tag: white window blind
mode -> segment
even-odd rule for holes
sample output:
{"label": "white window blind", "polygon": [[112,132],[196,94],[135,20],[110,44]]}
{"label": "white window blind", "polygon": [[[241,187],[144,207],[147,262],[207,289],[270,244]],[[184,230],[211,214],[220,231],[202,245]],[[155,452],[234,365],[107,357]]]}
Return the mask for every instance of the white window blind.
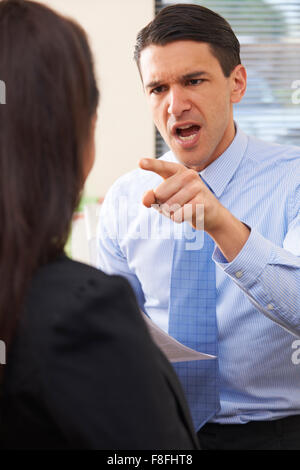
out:
{"label": "white window blind", "polygon": [[[245,132],[267,141],[300,146],[300,0],[289,0],[285,2],[281,0],[219,0],[187,1],[181,0],[176,3],[194,3],[202,5],[222,15],[231,25],[241,44],[241,60],[247,69],[248,77],[247,91],[241,102],[234,106],[234,118]],[[168,149],[157,131],[156,144],[156,152],[158,157]],[[156,12],[168,5],[173,4],[177,1],[156,0]]]}

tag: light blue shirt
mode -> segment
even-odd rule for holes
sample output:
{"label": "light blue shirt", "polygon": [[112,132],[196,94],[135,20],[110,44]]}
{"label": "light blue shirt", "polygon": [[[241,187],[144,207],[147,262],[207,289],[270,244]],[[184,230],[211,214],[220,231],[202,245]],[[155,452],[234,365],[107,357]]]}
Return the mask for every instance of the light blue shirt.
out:
{"label": "light blue shirt", "polygon": [[[270,144],[246,135],[237,127],[236,137],[225,152],[201,173],[221,203],[233,214],[251,228],[251,233],[245,245],[233,261],[228,263],[216,246],[213,257],[216,264],[217,312],[221,410],[212,421],[223,423],[243,423],[254,420],[270,420],[300,413],[300,339],[300,283],[300,148]],[[143,193],[160,185],[162,178],[154,173],[136,169],[118,180],[109,191],[102,208],[99,227],[99,267],[109,273],[117,273],[127,277],[135,291],[141,308],[164,330],[168,331],[168,314],[171,271],[174,241],[179,226],[153,209],[148,209],[141,204]],[[179,162],[171,151],[160,158],[168,161]]]}

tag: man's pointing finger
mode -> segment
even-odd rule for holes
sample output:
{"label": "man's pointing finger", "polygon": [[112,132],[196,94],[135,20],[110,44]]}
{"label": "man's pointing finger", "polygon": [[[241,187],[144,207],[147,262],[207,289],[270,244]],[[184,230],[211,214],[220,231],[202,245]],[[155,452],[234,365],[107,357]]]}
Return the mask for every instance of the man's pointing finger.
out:
{"label": "man's pointing finger", "polygon": [[181,165],[176,163],[163,161],[164,160],[160,160],[149,158],[145,158],[141,160],[140,160],[139,164],[140,168],[141,168],[148,171],[152,171],[156,173],[162,177],[162,178],[166,179],[178,172],[180,169]]}

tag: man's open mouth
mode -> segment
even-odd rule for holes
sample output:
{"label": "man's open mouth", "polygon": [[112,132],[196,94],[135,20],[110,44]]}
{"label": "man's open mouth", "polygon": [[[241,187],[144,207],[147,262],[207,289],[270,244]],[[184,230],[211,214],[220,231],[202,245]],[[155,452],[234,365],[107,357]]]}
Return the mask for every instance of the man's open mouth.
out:
{"label": "man's open mouth", "polygon": [[183,142],[192,142],[200,131],[200,127],[199,125],[191,124],[193,125],[188,125],[180,126],[176,127],[175,135]]}

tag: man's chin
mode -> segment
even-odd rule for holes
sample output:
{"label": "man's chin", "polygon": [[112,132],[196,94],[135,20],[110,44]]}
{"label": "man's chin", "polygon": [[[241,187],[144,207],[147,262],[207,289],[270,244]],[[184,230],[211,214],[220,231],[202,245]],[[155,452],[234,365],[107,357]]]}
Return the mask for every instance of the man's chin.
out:
{"label": "man's chin", "polygon": [[198,172],[203,170],[209,163],[209,158],[207,155],[203,155],[198,151],[195,155],[191,155],[191,152],[179,152],[175,150],[177,149],[172,149],[172,150],[178,161],[178,162],[191,169],[193,169],[197,171]]}

